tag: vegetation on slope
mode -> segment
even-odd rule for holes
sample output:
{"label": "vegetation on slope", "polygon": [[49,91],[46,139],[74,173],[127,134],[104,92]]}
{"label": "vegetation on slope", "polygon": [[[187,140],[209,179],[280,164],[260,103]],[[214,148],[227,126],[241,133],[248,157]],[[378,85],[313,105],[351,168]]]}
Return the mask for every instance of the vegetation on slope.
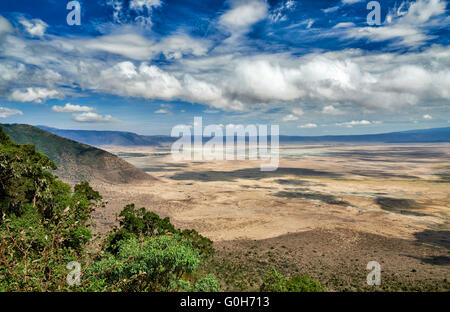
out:
{"label": "vegetation on slope", "polygon": [[[217,290],[217,283],[212,275],[196,275],[196,269],[207,254],[212,252],[212,242],[193,231],[181,231],[174,228],[169,219],[162,219],[144,209],[135,210],[133,205],[126,206],[121,215],[123,219],[118,227],[100,244],[104,247],[88,253],[94,242],[89,226],[91,211],[102,204],[101,195],[90,187],[87,182],[76,185],[73,190],[69,185],[60,181],[47,170],[56,169],[56,165],[46,156],[30,145],[22,145],[12,142],[0,126],[0,242],[0,291],[167,291],[194,290],[213,291]],[[71,273],[79,265],[80,279],[72,277]]]}
{"label": "vegetation on slope", "polygon": [[142,181],[154,179],[152,177],[116,156],[100,149],[63,138],[35,127],[27,125],[13,124],[9,125],[2,125],[6,134],[10,136],[14,141],[23,144],[31,144],[37,147],[36,149],[48,156],[58,167],[57,174],[66,180],[77,182],[96,179],[112,183],[127,183],[135,181]]}

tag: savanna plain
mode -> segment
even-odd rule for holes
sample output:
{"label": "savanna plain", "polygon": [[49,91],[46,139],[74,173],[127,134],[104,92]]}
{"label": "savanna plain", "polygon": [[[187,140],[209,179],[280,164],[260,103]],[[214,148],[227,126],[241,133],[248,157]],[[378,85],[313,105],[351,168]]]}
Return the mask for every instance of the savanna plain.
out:
{"label": "savanna plain", "polygon": [[[215,274],[223,289],[227,291],[257,291],[265,273],[274,268],[283,275],[307,274],[322,284],[327,291],[448,291],[450,276],[450,143],[434,144],[384,144],[362,145],[340,144],[282,145],[279,150],[280,158],[278,170],[270,172],[260,171],[260,161],[239,160],[191,161],[173,161],[169,146],[147,147],[102,146],[101,148],[119,156],[152,176],[152,181],[143,183],[111,184],[100,181],[91,183],[109,204],[94,211],[94,230],[99,233],[106,232],[117,223],[117,216],[125,205],[132,202],[138,207],[145,207],[164,217],[168,216],[177,227],[194,229],[213,240],[216,253],[205,263],[204,270]],[[381,286],[371,286],[366,283],[367,263],[375,260],[381,265]]]}

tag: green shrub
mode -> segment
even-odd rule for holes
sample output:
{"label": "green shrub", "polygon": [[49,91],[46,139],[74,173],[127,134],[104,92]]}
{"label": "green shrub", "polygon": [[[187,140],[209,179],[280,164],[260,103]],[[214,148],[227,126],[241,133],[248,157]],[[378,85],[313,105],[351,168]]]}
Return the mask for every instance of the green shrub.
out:
{"label": "green shrub", "polygon": [[125,206],[119,215],[120,219],[120,224],[119,228],[115,228],[106,240],[105,245],[105,250],[112,253],[117,253],[120,242],[126,240],[136,237],[154,237],[164,235],[171,235],[182,241],[189,241],[189,244],[203,256],[208,256],[214,252],[213,244],[211,240],[201,235],[196,230],[180,230],[175,228],[168,217],[164,218],[161,218],[155,213],[148,211],[144,208],[136,209],[134,204],[130,204]]}
{"label": "green shrub", "polygon": [[220,289],[218,283],[213,274],[209,274],[196,282],[190,290],[196,292],[216,292]]}
{"label": "green shrub", "polygon": [[93,264],[89,269],[86,277],[93,276],[90,282],[93,287],[100,287],[99,290],[104,289],[127,291],[177,291],[174,287],[185,274],[192,273],[197,267],[201,260],[199,253],[188,244],[167,235],[151,237],[141,240],[134,238],[121,242],[117,245],[118,249],[116,254],[111,254],[106,258]]}
{"label": "green shrub", "polygon": [[287,282],[286,286],[288,292],[323,292],[324,290],[322,286],[317,282],[313,280],[307,275],[301,275],[297,274],[292,276],[291,277]]}
{"label": "green shrub", "polygon": [[268,274],[267,274],[260,288],[261,293],[262,292],[284,292],[288,291],[286,286],[287,282],[286,278],[282,275],[275,269]]}
{"label": "green shrub", "polygon": [[279,273],[275,269],[268,274],[267,274],[260,288],[260,292],[323,292],[324,290],[322,286],[317,282],[313,280],[307,275],[302,275],[296,274],[292,276],[288,279]]}

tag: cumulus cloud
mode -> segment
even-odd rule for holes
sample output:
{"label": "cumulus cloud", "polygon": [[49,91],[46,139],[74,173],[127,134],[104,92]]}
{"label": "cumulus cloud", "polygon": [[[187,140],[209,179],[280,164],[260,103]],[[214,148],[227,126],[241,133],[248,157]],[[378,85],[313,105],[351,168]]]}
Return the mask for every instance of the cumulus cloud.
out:
{"label": "cumulus cloud", "polygon": [[15,90],[9,95],[9,100],[13,101],[24,102],[32,102],[41,103],[48,99],[57,98],[61,96],[60,92],[56,90],[52,90],[44,88],[38,88],[30,87],[25,90]]}
{"label": "cumulus cloud", "polygon": [[423,115],[423,119],[427,120],[431,120],[434,118],[430,115],[428,114],[424,114],[426,115]]}
{"label": "cumulus cloud", "polygon": [[183,90],[179,80],[171,74],[162,70],[156,66],[145,63],[141,63],[138,68],[131,62],[120,62],[112,67],[101,71],[99,79],[96,88],[99,90],[123,96],[129,96],[145,98],[171,99],[179,97],[182,94]]}
{"label": "cumulus cloud", "polygon": [[300,108],[294,108],[293,110],[292,108],[292,113],[298,116],[302,116],[304,113],[302,109]]}
{"label": "cumulus cloud", "polygon": [[0,118],[6,118],[15,115],[23,115],[22,111],[16,109],[12,109],[0,106]]}
{"label": "cumulus cloud", "polygon": [[102,115],[92,112],[84,112],[86,113],[74,114],[72,115],[72,119],[77,122],[86,123],[108,123],[118,121],[110,115]]}
{"label": "cumulus cloud", "polygon": [[329,106],[325,106],[322,110],[322,113],[332,115],[341,115],[345,113],[339,109],[336,108],[332,105],[327,105]]}
{"label": "cumulus cloud", "polygon": [[[7,44],[2,46],[0,55],[5,61],[0,63],[0,94],[13,100],[42,102],[46,99],[60,97],[59,88],[74,85],[90,92],[148,99],[180,100],[208,105],[213,109],[243,111],[266,111],[272,108],[281,108],[285,111],[301,103],[302,108],[330,114],[337,114],[336,102],[353,111],[394,111],[410,106],[441,106],[450,100],[450,50],[445,46],[437,45],[407,52],[386,52],[351,49],[329,52],[312,52],[306,54],[236,51],[208,51],[209,43],[183,35],[170,36],[156,41],[137,34],[116,33],[98,37],[99,44],[89,39],[73,39],[50,36],[45,40],[34,40],[12,35],[5,36]],[[152,64],[162,54],[172,61]],[[286,114],[301,116],[293,110]],[[236,2],[231,9],[245,4]]]}
{"label": "cumulus cloud", "polygon": [[13,29],[11,25],[8,20],[4,18],[4,17],[0,15],[0,39],[3,34],[5,34],[9,33],[13,31]]}
{"label": "cumulus cloud", "polygon": [[317,126],[317,124],[313,123],[307,123],[307,124],[296,126],[299,128],[316,128]]}
{"label": "cumulus cloud", "polygon": [[29,20],[24,18],[22,18],[18,20],[23,26],[27,33],[31,35],[32,36],[38,37],[42,37],[45,33],[46,30],[48,26],[45,22],[39,19],[33,19]]}
{"label": "cumulus cloud", "polygon": [[[436,46],[420,52],[406,54],[386,53],[381,55],[364,53],[358,50],[348,50],[293,57],[285,54],[277,55],[261,55],[242,57],[216,57],[185,60],[164,69],[144,62],[136,63],[125,61],[91,73],[92,80],[83,80],[85,87],[95,91],[140,98],[173,100],[177,99],[205,104],[215,108],[226,110],[247,110],[257,106],[278,107],[293,102],[324,103],[323,113],[337,115],[343,113],[334,107],[335,103],[346,103],[360,109],[377,110],[395,110],[401,107],[418,104],[424,101],[450,99],[450,72],[445,64],[450,63],[450,50]],[[293,115],[302,115],[293,111]]]}
{"label": "cumulus cloud", "polygon": [[267,17],[268,11],[268,6],[266,2],[262,0],[253,0],[249,1],[233,1],[232,8],[219,17],[219,24],[223,26],[235,36],[247,33],[251,26]]}
{"label": "cumulus cloud", "polygon": [[285,118],[284,116],[282,120],[285,121],[295,121],[299,119],[298,117],[292,114],[288,114],[290,115],[286,115]]}
{"label": "cumulus cloud", "polygon": [[160,110],[156,110],[155,113],[156,114],[168,114],[171,112],[165,109],[158,109]]}
{"label": "cumulus cloud", "polygon": [[353,121],[340,123],[336,123],[337,126],[342,126],[346,127],[351,128],[354,126],[365,125],[371,125],[372,123],[371,121],[363,120],[355,121],[354,119]]}
{"label": "cumulus cloud", "polygon": [[93,51],[101,51],[121,55],[136,60],[147,60],[162,54],[168,59],[178,59],[185,55],[190,55],[201,56],[206,54],[211,44],[208,40],[194,39],[186,35],[175,35],[164,38],[158,42],[148,39],[138,34],[132,33],[125,33],[123,34],[114,34],[102,36],[94,39],[86,39],[71,41],[66,40],[63,44],[69,44],[75,49],[85,49]]}
{"label": "cumulus cloud", "polygon": [[73,112],[89,112],[94,110],[94,108],[87,106],[74,105],[70,103],[67,103],[63,106],[56,106],[56,105],[52,107],[52,110],[56,112],[64,113]]}

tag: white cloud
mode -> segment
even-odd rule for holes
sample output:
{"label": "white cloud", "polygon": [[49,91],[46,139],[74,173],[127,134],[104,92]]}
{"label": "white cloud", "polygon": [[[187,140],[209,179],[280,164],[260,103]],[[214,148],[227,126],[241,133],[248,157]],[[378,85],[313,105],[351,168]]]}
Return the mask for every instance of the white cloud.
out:
{"label": "white cloud", "polygon": [[353,4],[361,1],[363,0],[342,0],[342,3],[345,4]]}
{"label": "white cloud", "polygon": [[94,108],[86,106],[74,105],[70,103],[67,103],[63,106],[56,106],[56,105],[52,107],[52,110],[56,112],[66,113],[69,112],[89,112],[94,110]]}
{"label": "white cloud", "polygon": [[169,114],[170,112],[168,110],[164,109],[158,109],[160,110],[156,110],[155,113],[158,114]]}
{"label": "white cloud", "polygon": [[424,114],[426,115],[423,115],[423,119],[428,120],[430,120],[434,118],[430,115],[428,114]]}
{"label": "white cloud", "polygon": [[161,5],[161,1],[159,0],[132,0],[129,5],[131,9],[135,10],[139,12],[143,12],[146,7],[147,10],[151,10],[154,7],[158,7]]}
{"label": "white cloud", "polygon": [[94,39],[80,40],[73,42],[69,42],[67,43],[72,44],[74,49],[77,47],[84,47],[91,50],[102,51],[114,54],[118,54],[133,59],[142,60],[151,58],[155,52],[152,48],[154,43],[138,34],[118,34],[116,35],[108,35],[99,37]]}
{"label": "white cloud", "polygon": [[372,122],[365,120],[355,121],[355,120],[353,121],[340,123],[336,123],[337,126],[344,126],[350,128],[354,127],[352,126],[365,125],[371,125],[372,123]]}
{"label": "white cloud", "polygon": [[295,1],[291,0],[288,0],[282,4],[271,12],[270,16],[269,16],[272,22],[276,22],[285,21],[287,20],[287,16],[286,13],[294,9],[296,5]]}
{"label": "white cloud", "polygon": [[220,16],[219,20],[219,24],[223,26],[234,34],[234,36],[242,34],[248,32],[251,26],[258,22],[262,20],[267,17],[268,11],[268,6],[266,2],[262,0],[253,0],[248,2],[246,1],[235,1],[233,4],[232,9],[226,12]]}
{"label": "white cloud", "polygon": [[52,90],[44,88],[37,88],[29,87],[24,91],[18,90],[14,90],[9,97],[9,100],[13,101],[24,102],[32,102],[41,103],[47,99],[56,98],[61,96],[60,92],[56,90]]}
{"label": "white cloud", "polygon": [[302,116],[304,113],[302,109],[300,108],[294,108],[293,110],[292,108],[292,113],[298,116]]}
{"label": "white cloud", "polygon": [[138,34],[131,33],[107,35],[93,39],[83,40],[67,41],[64,43],[69,45],[74,49],[83,49],[106,52],[121,55],[136,60],[147,60],[157,56],[161,53],[168,59],[178,59],[185,55],[190,55],[201,56],[206,54],[211,44],[208,40],[194,39],[186,35],[175,35],[167,37],[158,42],[150,40]]}
{"label": "white cloud", "polygon": [[290,115],[286,115],[285,118],[284,116],[282,120],[285,121],[294,121],[299,119],[298,117],[292,114],[288,114]]}
{"label": "white cloud", "polygon": [[342,28],[355,27],[355,24],[351,22],[341,22],[332,27],[335,29],[338,28]]}
{"label": "white cloud", "polygon": [[153,23],[151,18],[153,9],[157,7],[161,6],[162,2],[159,0],[132,0],[127,3],[127,1],[119,0],[109,0],[105,3],[113,8],[113,19],[115,23],[122,24],[127,24],[132,22],[145,28],[151,28]]}
{"label": "white cloud", "polygon": [[338,10],[339,8],[339,6],[332,6],[334,7],[325,8],[327,9],[322,9],[322,10],[325,14],[334,12]]}
{"label": "white cloud", "polygon": [[[434,17],[443,16],[445,13],[446,5],[445,1],[439,0],[418,0],[410,3],[403,2],[398,9],[395,9],[387,15],[385,24],[379,27],[353,27],[346,30],[346,36],[353,38],[365,38],[374,42],[397,39],[392,45],[415,46],[420,46],[433,37],[426,34],[426,27]],[[444,18],[441,22],[443,25],[449,23]],[[402,11],[402,8],[409,5],[407,11]]]}
{"label": "white cloud", "polygon": [[84,112],[86,113],[77,114],[73,114],[72,116],[74,121],[85,123],[106,123],[118,121],[110,115],[101,115],[96,113],[90,112]]}
{"label": "white cloud", "polygon": [[307,124],[296,126],[299,128],[316,128],[317,126],[317,124],[313,123],[309,123]]}
{"label": "white cloud", "polygon": [[18,20],[24,27],[27,32],[32,36],[38,37],[42,37],[45,33],[46,30],[48,26],[45,22],[39,19],[35,19],[29,20],[22,18]]}
{"label": "white cloud", "polygon": [[97,87],[100,91],[109,92],[123,96],[128,96],[144,98],[172,99],[180,96],[183,91],[181,84],[178,79],[169,73],[162,70],[156,66],[143,63],[137,68],[132,62],[121,62],[110,68],[101,71]]}
{"label": "white cloud", "polygon": [[[265,111],[271,108],[289,109],[300,103],[305,110],[321,111],[324,107],[345,104],[346,110],[357,113],[361,111],[398,111],[413,105],[433,114],[433,105],[443,107],[450,99],[450,51],[447,46],[436,45],[418,50],[393,52],[367,51],[355,49],[294,55],[289,53],[251,52],[244,50],[208,50],[208,43],[195,46],[188,35],[172,36],[155,42],[141,35],[116,34],[99,37],[99,43],[83,39],[72,39],[50,36],[44,40],[29,39],[13,35],[7,35],[0,51],[0,56],[5,62],[0,62],[0,95],[20,101],[42,101],[48,98],[58,98],[62,96],[58,91],[60,86],[78,85],[85,91],[137,98],[151,99],[180,100],[209,105],[212,109],[244,111]],[[156,66],[151,64],[153,58],[159,58],[161,52],[173,61]],[[293,111],[286,114],[299,115]],[[129,32],[128,27],[121,30]],[[188,54],[192,57],[182,57]]]}
{"label": "white cloud", "polygon": [[23,115],[22,111],[16,109],[12,109],[0,106],[0,118],[6,118],[15,115]]}
{"label": "white cloud", "polygon": [[215,114],[221,112],[218,110],[209,109],[202,111],[205,113],[211,114]]}
{"label": "white cloud", "polygon": [[13,29],[11,25],[8,20],[4,18],[4,17],[0,15],[0,39],[3,34],[10,33],[14,30]]}
{"label": "white cloud", "polygon": [[215,108],[226,110],[245,110],[260,106],[278,107],[296,101],[324,104],[323,112],[337,115],[341,113],[333,103],[346,103],[354,108],[372,110],[388,110],[393,111],[399,108],[432,100],[450,100],[450,71],[446,69],[446,64],[450,62],[450,51],[442,47],[436,46],[420,52],[404,54],[390,53],[380,54],[368,54],[356,49],[293,57],[285,54],[273,55],[260,55],[241,57],[207,57],[182,61],[164,70],[156,66],[143,63],[136,65],[131,62],[121,62],[92,76],[92,81],[87,87],[98,91],[133,97],[152,99],[180,99],[209,105]]}
{"label": "white cloud", "polygon": [[322,110],[322,113],[332,115],[341,115],[345,113],[339,109],[336,108],[332,105],[327,105],[329,106],[325,106]]}

